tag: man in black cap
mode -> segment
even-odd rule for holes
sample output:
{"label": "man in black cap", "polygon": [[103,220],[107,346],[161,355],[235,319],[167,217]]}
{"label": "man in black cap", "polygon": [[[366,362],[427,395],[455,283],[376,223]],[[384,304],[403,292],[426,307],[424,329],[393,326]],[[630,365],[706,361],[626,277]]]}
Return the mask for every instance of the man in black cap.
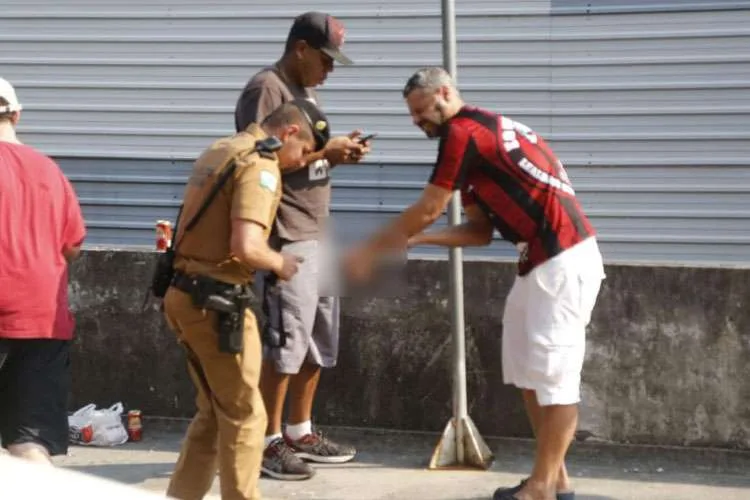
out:
{"label": "man in black cap", "polygon": [[[322,367],[335,367],[338,354],[339,297],[324,296],[319,282],[326,239],[326,226],[330,204],[330,169],[338,164],[359,162],[369,150],[368,145],[357,142],[358,130],[346,136],[332,137],[323,150],[307,157],[307,167],[284,176],[282,197],[271,241],[275,249],[303,257],[298,273],[290,280],[271,288],[272,274],[255,282],[265,284],[263,293],[270,326],[284,342],[265,346],[260,388],[268,415],[268,425],[262,470],[267,476],[286,480],[311,478],[315,472],[307,462],[341,463],[353,459],[357,450],[335,443],[312,429],[311,418],[313,403]],[[325,13],[306,12],[295,19],[288,36],[283,56],[276,64],[260,71],[251,78],[238,99],[235,112],[236,129],[241,130],[252,122],[259,122],[278,106],[295,98],[303,98],[319,104],[314,87],[323,83],[334,66],[334,61],[346,65],[353,63],[342,51],[345,34],[344,26],[339,20]],[[289,421],[282,434],[282,414],[288,389],[289,395]]]}

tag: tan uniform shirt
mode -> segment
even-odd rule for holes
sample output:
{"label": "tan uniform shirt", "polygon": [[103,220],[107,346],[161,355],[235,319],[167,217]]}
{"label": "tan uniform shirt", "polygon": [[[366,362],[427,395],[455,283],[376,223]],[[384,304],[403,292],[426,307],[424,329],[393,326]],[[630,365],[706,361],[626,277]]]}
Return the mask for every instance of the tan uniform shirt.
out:
{"label": "tan uniform shirt", "polygon": [[[254,270],[231,255],[230,249],[231,225],[234,218],[255,222],[264,227],[266,238],[270,234],[281,197],[281,181],[277,158],[267,159],[251,151],[255,141],[268,137],[259,126],[253,124],[235,138],[227,138],[217,141],[202,154],[195,163],[185,191],[183,211],[178,226],[175,269],[187,274],[199,274],[232,284],[242,284],[251,282]],[[215,197],[198,222],[189,232],[183,232],[187,223],[199,209],[224,170],[221,165],[227,156],[226,145],[228,140],[237,141],[246,141],[248,152],[237,159],[235,171]]]}
{"label": "tan uniform shirt", "polygon": [[[286,240],[294,241],[318,239],[329,214],[331,192],[329,172],[330,168],[323,161],[317,161],[305,168],[284,175],[281,206],[279,207],[276,227],[277,235]],[[298,87],[285,80],[275,67],[263,69],[250,79],[237,102],[235,113],[236,130],[242,130],[251,122],[259,123],[269,114],[279,106],[296,98],[306,98],[319,105],[317,94],[310,88]]]}

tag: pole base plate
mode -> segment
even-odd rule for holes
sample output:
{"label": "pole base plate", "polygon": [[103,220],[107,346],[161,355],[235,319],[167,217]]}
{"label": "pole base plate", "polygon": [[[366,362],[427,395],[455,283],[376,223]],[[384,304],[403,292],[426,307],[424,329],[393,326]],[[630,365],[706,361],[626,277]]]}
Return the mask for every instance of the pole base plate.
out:
{"label": "pole base plate", "polygon": [[457,420],[454,418],[449,421],[434,451],[427,469],[434,470],[458,470],[473,469],[485,470],[489,469],[495,458],[493,454],[479,433],[475,425],[469,416]]}

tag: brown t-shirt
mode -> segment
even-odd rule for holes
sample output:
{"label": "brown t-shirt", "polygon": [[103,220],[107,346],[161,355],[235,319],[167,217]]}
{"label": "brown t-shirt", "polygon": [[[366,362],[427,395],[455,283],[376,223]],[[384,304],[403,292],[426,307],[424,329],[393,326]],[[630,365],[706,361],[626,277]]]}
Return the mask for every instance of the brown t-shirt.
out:
{"label": "brown t-shirt", "polygon": [[[318,239],[329,214],[330,198],[330,181],[328,164],[321,161],[316,161],[307,167],[288,174],[284,174],[281,204],[278,211],[275,230],[280,238],[292,241]],[[239,97],[235,112],[235,124],[237,130],[242,130],[250,123],[255,122],[260,123],[269,114],[280,105],[296,98],[306,98],[319,105],[317,94],[313,89],[300,87],[284,80],[276,67],[268,67],[255,74],[249,81]]]}
{"label": "brown t-shirt", "polygon": [[[221,139],[213,144],[196,160],[185,190],[183,211],[180,218],[175,242],[178,246],[175,259],[175,268],[187,274],[201,274],[231,284],[243,284],[251,282],[254,270],[233,257],[230,251],[231,221],[236,218],[254,222],[264,227],[267,239],[270,234],[281,196],[281,177],[276,156],[269,160],[251,151],[256,141],[268,137],[259,126],[252,124],[247,130],[232,138]],[[199,209],[223,171],[227,156],[227,144],[229,140],[246,142],[248,153],[241,155],[235,160],[236,169],[205,211],[197,224],[188,232],[184,232],[185,226]]]}

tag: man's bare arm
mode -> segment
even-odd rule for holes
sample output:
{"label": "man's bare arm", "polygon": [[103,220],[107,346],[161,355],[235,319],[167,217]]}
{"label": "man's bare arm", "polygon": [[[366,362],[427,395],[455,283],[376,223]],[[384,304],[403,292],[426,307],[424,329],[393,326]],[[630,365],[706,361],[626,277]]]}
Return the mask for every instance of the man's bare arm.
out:
{"label": "man's bare arm", "polygon": [[79,246],[71,247],[63,250],[63,255],[67,262],[70,263],[74,260],[80,256],[81,248],[80,244]]}
{"label": "man's bare arm", "polygon": [[473,205],[466,208],[467,222],[463,224],[447,228],[443,230],[430,233],[421,233],[414,236],[409,240],[409,246],[426,245],[431,245],[449,247],[485,246],[491,243],[494,229],[490,221],[478,207]]}
{"label": "man's bare arm", "polygon": [[326,159],[325,152],[325,150],[321,150],[316,152],[311,153],[306,156],[305,157],[305,165],[309,165],[319,160],[323,160]]}
{"label": "man's bare arm", "polygon": [[331,138],[324,149],[310,154],[305,157],[305,164],[309,165],[319,160],[327,160],[332,168],[343,163],[357,163],[362,157],[362,156],[369,152],[369,146],[357,143],[351,136],[340,136]]}
{"label": "man's bare arm", "polygon": [[432,224],[442,215],[452,196],[452,192],[443,188],[428,184],[425,188],[422,195],[418,201],[409,207],[395,219],[372,237],[366,244],[371,251],[378,253],[391,250],[403,250],[411,237],[421,232]]}
{"label": "man's bare arm", "polygon": [[254,269],[271,271],[280,275],[284,266],[284,259],[282,255],[270,248],[264,233],[264,229],[260,224],[250,221],[238,219],[232,219],[232,232],[230,242],[230,250],[235,257],[241,261]]}

